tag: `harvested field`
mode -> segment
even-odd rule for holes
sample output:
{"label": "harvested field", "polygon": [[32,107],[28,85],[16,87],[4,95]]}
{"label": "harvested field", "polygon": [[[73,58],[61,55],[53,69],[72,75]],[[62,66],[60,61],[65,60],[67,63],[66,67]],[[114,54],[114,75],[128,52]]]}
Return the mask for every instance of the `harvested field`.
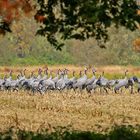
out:
{"label": "harvested field", "polygon": [[[53,127],[62,126],[70,126],[74,129],[84,131],[98,131],[102,132],[105,131],[109,131],[112,126],[117,125],[131,125],[136,126],[134,125],[140,124],[140,94],[135,92],[131,95],[128,89],[124,89],[122,93],[116,94],[110,90],[108,94],[104,93],[100,93],[98,90],[90,96],[84,89],[81,94],[78,90],[76,93],[72,90],[65,90],[61,92],[55,91],[49,91],[44,95],[40,95],[39,93],[35,94],[28,93],[21,90],[18,92],[14,92],[0,91],[0,132],[11,127],[11,126],[15,126],[21,129],[29,131],[36,131],[39,129],[48,128],[50,131]],[[113,66],[108,66],[104,67],[97,67],[97,76],[105,70],[105,77],[110,78],[118,77],[124,76],[124,71],[127,69],[130,75],[136,74],[138,77],[140,74],[140,68],[131,66],[127,67]],[[19,70],[26,68],[27,70],[27,76],[33,71],[37,72],[38,68],[40,67],[44,70],[46,66],[36,66],[34,67],[0,67],[0,75],[7,73],[12,69],[15,75],[19,74]],[[69,70],[69,76],[71,77],[72,70],[75,70],[78,76],[79,71],[84,69],[84,67],[72,66],[68,66],[63,65],[59,66],[50,66],[49,69],[55,71],[59,68],[61,69],[68,68]],[[89,70],[88,76],[90,77],[91,74]]]}
{"label": "harvested field", "polygon": [[12,126],[15,126],[21,129],[28,130],[36,131],[41,128],[41,129],[46,128],[51,129],[57,126],[66,126],[70,125],[73,128],[78,130],[99,131],[106,131],[114,125],[134,125],[140,124],[140,95],[136,94],[132,95],[126,93],[118,94],[111,94],[111,93],[107,95],[102,93],[103,94],[96,93],[91,96],[84,92],[82,95],[78,93],[70,92],[68,93],[65,91],[62,93],[54,91],[56,92],[48,93],[46,95],[42,96],[38,94],[32,95],[23,92],[21,93],[0,93],[0,132]]}

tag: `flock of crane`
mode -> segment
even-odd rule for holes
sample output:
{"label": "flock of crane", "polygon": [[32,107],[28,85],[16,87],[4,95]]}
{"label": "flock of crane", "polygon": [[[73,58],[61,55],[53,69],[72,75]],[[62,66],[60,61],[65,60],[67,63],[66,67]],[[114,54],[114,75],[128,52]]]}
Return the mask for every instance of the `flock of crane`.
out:
{"label": "flock of crane", "polygon": [[[137,87],[137,92],[140,92],[140,79],[135,76],[129,77],[127,75],[127,69],[125,72],[124,78],[120,79],[114,79],[110,80],[104,77],[104,71],[100,76],[96,76],[96,71],[94,68],[90,69],[86,68],[82,71],[80,71],[78,78],[75,75],[75,71],[72,71],[73,75],[72,77],[69,76],[69,72],[71,72],[67,69],[58,69],[56,74],[53,77],[52,71],[47,68],[43,71],[40,67],[38,70],[38,74],[36,76],[32,71],[30,75],[30,76],[27,77],[25,71],[26,73],[26,69],[20,71],[16,79],[11,78],[13,74],[12,69],[9,73],[9,74],[4,76],[4,78],[0,79],[0,90],[3,91],[14,91],[25,90],[30,91],[34,93],[39,93],[44,94],[51,90],[57,90],[61,91],[66,90],[73,90],[76,92],[77,90],[81,92],[85,89],[88,93],[92,93],[92,91],[96,91],[97,90],[108,93],[111,89],[114,93],[116,93],[120,92],[123,88],[126,89],[130,89],[130,93],[135,93],[133,92],[134,87]],[[92,71],[92,77],[88,79],[87,72],[88,71]]]}

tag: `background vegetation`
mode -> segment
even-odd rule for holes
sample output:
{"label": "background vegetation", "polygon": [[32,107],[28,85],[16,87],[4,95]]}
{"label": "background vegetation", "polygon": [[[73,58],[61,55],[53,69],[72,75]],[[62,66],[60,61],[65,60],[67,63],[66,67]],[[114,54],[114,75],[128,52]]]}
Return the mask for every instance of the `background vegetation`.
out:
{"label": "background vegetation", "polygon": [[[135,22],[139,22],[140,19],[137,13],[138,8],[135,1],[122,1],[125,3],[114,2],[106,0],[107,1],[97,1],[89,4],[90,1],[81,1],[82,5],[76,1],[69,2],[61,1],[66,7],[60,12],[58,6],[57,7],[58,11],[56,11],[55,6],[59,3],[52,1],[46,1],[49,6],[49,8],[42,9],[46,6],[44,1],[30,1],[19,0],[12,2],[8,0],[2,0],[0,3],[0,13],[1,17],[0,22],[0,65],[35,65],[48,64],[52,65],[57,64],[73,64],[82,65],[86,64],[97,65],[140,65],[140,59],[139,54],[133,48],[133,43],[134,39],[138,38],[140,31],[135,29],[139,27]],[[106,38],[106,29],[109,33],[110,40],[104,46],[102,41],[108,39]],[[76,10],[77,6],[81,6],[81,12],[75,17],[73,10]],[[57,45],[57,49],[62,48],[58,45],[62,43],[65,40],[64,44],[65,44],[61,52],[55,50]],[[38,32],[46,34],[48,33],[48,37],[35,36]],[[83,20],[82,21],[74,22],[73,20],[79,19],[79,14],[80,14]],[[97,29],[91,29],[88,26],[91,24],[97,26]],[[59,12],[67,17],[62,20]],[[136,49],[140,50],[140,40],[136,45],[138,48]],[[63,24],[64,20],[72,21],[64,25]],[[105,29],[101,25],[97,22],[105,24]],[[85,31],[78,30],[79,28],[86,29]],[[70,37],[72,40],[67,41],[66,39]],[[93,14],[88,14],[90,9]],[[45,15],[46,11],[48,14],[47,19]],[[78,24],[78,27],[73,28],[73,26]],[[65,29],[58,30],[61,26]],[[50,10],[53,5],[54,11]],[[86,35],[88,36],[84,39],[81,39]],[[55,38],[60,39],[55,42]],[[83,25],[79,24],[84,21]],[[75,30],[74,34],[71,30]],[[61,39],[62,35],[65,39]],[[77,40],[85,40],[84,42]],[[58,20],[53,20],[58,17]],[[95,15],[92,10],[96,12]],[[90,38],[88,37],[93,37],[96,39]],[[83,19],[87,19],[87,22]],[[91,23],[89,25],[85,23],[87,23]],[[6,33],[7,31],[12,33]],[[56,33],[60,31],[60,34]],[[53,47],[49,44],[53,44]],[[117,30],[115,27],[118,26]],[[69,12],[69,7],[71,9]],[[40,5],[36,5],[37,3]],[[80,25],[83,27],[79,27]],[[82,36],[80,35],[82,32]]]}
{"label": "background vegetation", "polygon": [[21,20],[17,26],[21,26],[21,29],[19,33],[16,28],[17,27],[13,27],[13,29],[15,33],[14,34],[10,34],[10,33],[3,37],[2,35],[0,38],[0,65],[35,65],[48,64],[52,65],[57,64],[73,64],[82,65],[86,64],[97,65],[103,66],[101,65],[139,65],[140,63],[140,54],[134,50],[133,46],[133,42],[139,35],[140,31],[138,30],[134,32],[129,31],[122,27],[118,29],[111,27],[109,31],[110,37],[110,41],[106,43],[106,44],[105,48],[100,48],[97,43],[94,39],[90,39],[83,42],[81,41],[73,40],[67,41],[62,51],[56,51],[47,41],[44,37],[38,36],[34,36],[35,32],[35,29],[37,25],[35,21],[32,19],[25,18]]}

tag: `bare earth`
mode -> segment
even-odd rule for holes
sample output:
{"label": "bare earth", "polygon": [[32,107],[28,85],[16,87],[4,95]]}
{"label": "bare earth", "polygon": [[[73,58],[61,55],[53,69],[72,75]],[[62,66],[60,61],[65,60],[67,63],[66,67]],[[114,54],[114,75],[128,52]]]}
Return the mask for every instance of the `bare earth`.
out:
{"label": "bare earth", "polygon": [[84,130],[88,130],[105,131],[109,130],[110,127],[115,124],[120,125],[125,124],[125,125],[129,124],[134,125],[140,124],[140,95],[138,94],[130,95],[129,93],[115,94],[104,94],[96,93],[91,96],[84,92],[82,95],[77,92],[76,94],[70,91],[69,93],[65,91],[62,93],[54,91],[56,92],[49,93],[43,96],[39,95],[40,94],[35,95],[31,95],[26,93],[0,93],[0,131],[1,131],[12,126],[16,126],[22,129],[36,131],[41,128],[46,128],[50,129],[57,126],[66,126],[71,125],[73,129]]}

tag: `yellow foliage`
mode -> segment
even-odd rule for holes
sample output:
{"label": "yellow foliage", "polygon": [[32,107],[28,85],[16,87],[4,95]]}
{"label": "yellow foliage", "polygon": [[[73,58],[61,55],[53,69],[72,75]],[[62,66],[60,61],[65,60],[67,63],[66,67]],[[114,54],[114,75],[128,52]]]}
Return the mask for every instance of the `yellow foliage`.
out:
{"label": "yellow foliage", "polygon": [[137,38],[137,39],[133,41],[133,49],[138,52],[140,52],[140,38]]}
{"label": "yellow foliage", "polygon": [[140,10],[139,11],[138,9],[137,14],[140,15]]}

